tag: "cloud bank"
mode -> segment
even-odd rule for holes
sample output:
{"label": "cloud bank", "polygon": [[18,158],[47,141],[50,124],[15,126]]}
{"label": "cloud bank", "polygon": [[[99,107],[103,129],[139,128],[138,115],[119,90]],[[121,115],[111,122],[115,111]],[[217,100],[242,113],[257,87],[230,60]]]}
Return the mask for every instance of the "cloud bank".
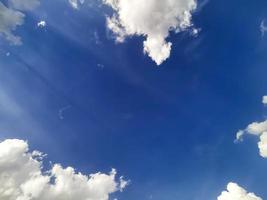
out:
{"label": "cloud bank", "polygon": [[113,169],[109,174],[98,173],[87,176],[79,172],[78,173],[71,167],[63,168],[59,163],[52,166],[51,170],[43,172],[43,166],[42,162],[44,155],[37,151],[29,152],[29,148],[26,141],[14,139],[0,142],[0,199],[3,200],[72,200],[76,199],[79,200],[108,200],[110,194],[124,189],[128,183],[122,177],[116,180],[116,170]]}
{"label": "cloud bank", "polygon": [[227,190],[222,192],[220,196],[216,199],[219,200],[261,200],[263,199],[257,196],[253,193],[251,193],[247,192],[244,188],[240,187],[238,184],[234,183],[229,183],[227,186]]}
{"label": "cloud bank", "polygon": [[[247,133],[253,135],[258,136],[260,141],[258,143],[259,152],[262,157],[267,158],[267,120],[266,120],[262,122],[254,122],[248,125],[246,129],[244,130],[238,131],[236,135],[236,141],[242,141],[243,135]],[[267,96],[264,96],[262,101],[264,105],[265,103],[266,105],[267,98],[266,98]]]}
{"label": "cloud bank", "polygon": [[14,45],[21,45],[22,43],[21,38],[13,33],[16,29],[19,26],[23,25],[24,21],[25,15],[22,11],[30,11],[34,9],[40,4],[39,0],[8,0],[7,2],[8,6],[6,6],[2,3],[0,1],[0,36],[4,37],[9,42]]}
{"label": "cloud bank", "polygon": [[[107,27],[114,33],[117,42],[123,42],[126,37],[137,35],[146,37],[143,46],[144,53],[148,54],[158,66],[170,56],[172,43],[167,41],[170,31],[179,32],[193,26],[191,21],[192,13],[197,7],[197,4],[195,0],[170,0],[166,1],[152,0],[142,1],[144,0],[103,0],[104,4],[110,6],[114,11],[113,16],[107,18]],[[194,35],[197,29],[194,29]]]}

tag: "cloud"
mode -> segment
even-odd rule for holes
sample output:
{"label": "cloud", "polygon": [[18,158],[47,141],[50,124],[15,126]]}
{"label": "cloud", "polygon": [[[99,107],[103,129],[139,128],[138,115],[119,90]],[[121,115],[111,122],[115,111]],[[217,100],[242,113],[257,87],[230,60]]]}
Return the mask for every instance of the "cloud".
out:
{"label": "cloud", "polygon": [[258,143],[258,147],[260,151],[260,155],[265,158],[267,158],[267,132],[263,132],[260,136],[260,141]]}
{"label": "cloud", "polygon": [[[126,37],[137,35],[138,36],[144,36],[145,40],[143,44],[144,53],[148,54],[158,66],[170,56],[172,43],[167,41],[170,31],[174,31],[177,33],[193,26],[191,21],[192,13],[197,7],[197,4],[195,0],[170,0],[166,1],[150,0],[145,1],[141,0],[103,0],[104,4],[110,6],[115,12],[112,17],[107,17],[107,27],[114,33],[117,42],[123,42]],[[196,34],[197,30],[193,28],[193,33]]]}
{"label": "cloud", "polygon": [[[242,141],[243,139],[243,135],[247,133],[253,135],[258,136],[260,141],[258,142],[258,146],[260,154],[262,157],[267,158],[267,120],[266,120],[262,122],[254,122],[248,125],[246,129],[244,130],[238,131],[236,135],[236,140],[234,141]],[[266,96],[264,96],[263,99],[263,103],[266,104]]]}
{"label": "cloud", "polygon": [[267,96],[263,96],[262,103],[265,105],[267,105]]}
{"label": "cloud", "polygon": [[260,30],[262,34],[262,38],[264,36],[266,31],[267,31],[267,25],[266,27],[265,22],[266,21],[262,20],[260,26]]}
{"label": "cloud", "polygon": [[71,200],[75,199],[84,200],[108,200],[110,194],[118,191],[122,191],[128,184],[122,177],[116,180],[116,170],[114,169],[108,174],[99,173],[91,174],[88,176],[74,170],[72,167],[63,168],[59,163],[52,166],[51,170],[43,172],[43,166],[42,162],[44,155],[37,151],[29,152],[29,148],[26,141],[15,139],[9,139],[0,143],[0,200],[31,200],[35,199],[42,200]]}
{"label": "cloud", "polygon": [[25,15],[19,11],[14,10],[7,7],[2,3],[0,1],[0,35],[3,37],[12,44],[15,45],[19,45],[22,43],[20,37],[13,34],[13,32],[16,28],[24,23],[24,19]]}
{"label": "cloud", "polygon": [[69,0],[70,5],[75,9],[78,9],[78,0]]}
{"label": "cloud", "polygon": [[46,21],[42,21],[44,20],[40,21],[37,23],[38,28],[39,27],[41,27],[41,28],[46,26]]}
{"label": "cloud", "polygon": [[79,8],[79,4],[83,4],[84,2],[84,0],[68,0],[72,8],[77,9]]}
{"label": "cloud", "polygon": [[8,0],[8,7],[4,5],[4,4],[0,2],[0,36],[4,37],[9,42],[14,45],[21,45],[22,43],[21,38],[12,32],[16,30],[17,26],[19,26],[23,25],[24,21],[25,15],[22,11],[30,11],[34,9],[40,4],[39,0]]}
{"label": "cloud", "polygon": [[229,183],[227,186],[227,190],[222,192],[220,196],[216,199],[219,200],[261,200],[263,199],[257,196],[253,193],[251,193],[247,192],[244,188],[240,187],[238,184],[234,183]]}
{"label": "cloud", "polygon": [[235,142],[242,142],[243,141],[243,137],[245,133],[243,130],[239,130],[236,134],[236,137]]}
{"label": "cloud", "polygon": [[[260,122],[254,122],[248,125],[246,129],[242,131],[238,131],[236,135],[236,141],[242,141],[243,137],[243,135],[247,133],[247,134],[251,134],[257,136],[258,136],[260,141],[258,142],[258,146],[260,154],[262,157],[267,158],[267,119],[266,121]],[[242,135],[239,134],[243,133],[242,134]]]}
{"label": "cloud", "polygon": [[8,0],[10,7],[12,7],[14,9],[24,11],[29,11],[33,10],[37,7],[38,7],[40,3],[39,0]]}

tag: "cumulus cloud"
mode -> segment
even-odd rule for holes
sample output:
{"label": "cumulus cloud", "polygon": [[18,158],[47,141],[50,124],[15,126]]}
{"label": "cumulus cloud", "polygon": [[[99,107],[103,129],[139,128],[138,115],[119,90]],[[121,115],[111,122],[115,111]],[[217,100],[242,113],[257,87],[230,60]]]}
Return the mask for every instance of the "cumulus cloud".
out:
{"label": "cumulus cloud", "polygon": [[[110,6],[114,11],[114,15],[110,17],[107,17],[107,27],[114,33],[117,42],[123,42],[126,37],[136,35],[146,37],[143,46],[144,53],[148,54],[158,66],[170,56],[172,43],[167,41],[170,31],[179,32],[193,26],[191,21],[192,13],[197,7],[197,4],[195,0],[170,0],[166,1],[150,0],[145,1],[141,0],[103,0],[104,4]],[[193,33],[197,34],[197,29],[193,29]]]}
{"label": "cumulus cloud", "polygon": [[10,42],[11,44],[16,45],[20,45],[21,43],[21,39],[20,37],[13,34],[13,32],[16,28],[24,23],[24,19],[25,15],[22,13],[18,11],[11,9],[7,7],[2,3],[0,1],[0,35]]}
{"label": "cumulus cloud", "polygon": [[227,190],[222,192],[220,196],[216,199],[219,200],[261,200],[263,199],[257,196],[253,193],[251,193],[247,192],[244,188],[240,187],[238,184],[234,183],[229,183],[227,186]]}
{"label": "cumulus cloud", "polygon": [[117,181],[115,168],[108,174],[99,173],[91,174],[88,176],[74,170],[72,167],[63,168],[59,163],[52,166],[51,170],[43,172],[43,166],[42,162],[44,155],[37,151],[29,152],[29,148],[26,141],[14,139],[9,139],[0,143],[0,200],[32,200],[36,199],[41,200],[71,200],[75,199],[82,200],[108,200],[110,194],[117,191],[121,191],[127,186],[128,182],[121,177]]}
{"label": "cumulus cloud", "polygon": [[260,155],[265,158],[267,158],[267,132],[263,132],[260,136],[260,141],[258,143],[258,147],[260,151]]}
{"label": "cumulus cloud", "polygon": [[[242,141],[244,133],[245,134],[249,134],[253,135],[258,136],[260,141],[258,142],[258,146],[260,154],[262,157],[267,158],[267,120],[266,120],[262,122],[254,122],[248,125],[246,129],[244,130],[238,131],[236,135],[236,140],[234,141]],[[264,96],[263,99],[263,103],[266,104],[266,96]]]}
{"label": "cumulus cloud", "polygon": [[254,122],[248,125],[246,129],[242,131],[238,131],[236,135],[236,140],[234,141],[242,141],[243,139],[243,135],[247,133],[247,134],[251,134],[257,136],[258,136],[260,141],[258,142],[258,146],[260,154],[262,157],[267,158],[267,119],[266,121],[260,122]]}

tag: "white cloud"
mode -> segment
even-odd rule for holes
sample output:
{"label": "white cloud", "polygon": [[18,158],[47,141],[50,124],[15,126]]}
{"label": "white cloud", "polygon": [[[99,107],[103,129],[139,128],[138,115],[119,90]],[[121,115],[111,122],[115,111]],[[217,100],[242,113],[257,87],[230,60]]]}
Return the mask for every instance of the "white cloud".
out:
{"label": "white cloud", "polygon": [[258,143],[258,147],[260,151],[260,155],[265,158],[267,158],[267,132],[263,132],[260,136],[260,141]]}
{"label": "white cloud", "polygon": [[243,139],[243,135],[246,133],[242,130],[240,130],[236,133],[236,137],[235,142],[240,142],[241,141],[242,143]]}
{"label": "white cloud", "polygon": [[[260,155],[265,158],[267,158],[267,120],[266,120],[262,122],[254,122],[248,125],[246,129],[244,130],[238,131],[236,135],[236,140],[234,141],[242,141],[243,137],[243,135],[247,133],[248,134],[254,135],[259,137],[258,147],[260,152]],[[266,104],[266,96],[264,96],[263,99],[263,103]]]}
{"label": "white cloud", "polygon": [[[196,9],[197,5],[196,0],[170,0],[166,1],[150,0],[145,1],[141,0],[102,0],[105,4],[110,6],[115,12],[112,17],[107,17],[107,27],[115,34],[117,42],[123,42],[126,37],[135,35],[142,36],[146,38],[143,44],[144,48],[144,53],[148,54],[155,62],[158,66],[170,56],[172,43],[166,41],[169,35],[170,31],[180,32],[192,26],[191,20],[192,12]],[[192,33],[196,33],[196,28]]]}
{"label": "white cloud", "polygon": [[263,132],[267,131],[267,119],[266,121],[260,122],[254,122],[248,125],[247,129],[246,129],[248,133],[255,135],[259,135],[258,136],[262,134]]}
{"label": "white cloud", "polygon": [[84,0],[68,0],[70,4],[72,7],[72,8],[77,9],[79,8],[79,4],[83,4],[84,2]]}
{"label": "white cloud", "polygon": [[244,188],[240,187],[238,184],[234,183],[229,183],[227,186],[227,190],[222,192],[220,196],[216,199],[219,200],[261,200],[263,199],[257,196],[253,193],[251,193],[247,192]]}
{"label": "white cloud", "polygon": [[262,103],[265,105],[267,105],[267,96],[263,96]]}
{"label": "white cloud", "polygon": [[260,153],[261,156],[265,158],[267,158],[267,119],[266,121],[260,122],[254,122],[248,125],[246,129],[243,131],[239,131],[236,136],[237,139],[239,137],[239,133],[243,132],[243,134],[241,135],[239,140],[236,141],[242,141],[242,136],[246,133],[258,136],[260,141],[258,142],[258,146]]}
{"label": "white cloud", "polygon": [[16,28],[24,23],[24,19],[25,15],[22,13],[6,7],[3,3],[0,2],[0,35],[2,36],[12,44],[15,45],[20,45],[21,43],[21,39],[20,37],[13,34],[13,32]]}
{"label": "white cloud", "polygon": [[78,0],[69,0],[70,5],[75,9],[78,9]]}
{"label": "white cloud", "polygon": [[10,7],[12,7],[14,9],[24,11],[29,11],[33,10],[37,7],[38,7],[40,3],[39,0],[8,0]]}
{"label": "white cloud", "polygon": [[98,173],[89,175],[89,176],[78,173],[71,167],[64,168],[58,164],[53,165],[50,171],[43,172],[43,166],[42,161],[44,155],[37,151],[29,152],[29,148],[27,142],[21,140],[14,139],[10,140],[6,140],[0,143],[0,200],[31,200],[35,199],[42,200],[71,200],[75,199],[82,200],[108,200],[110,194],[125,188],[128,183],[122,177],[118,180],[116,180],[116,170],[113,169],[109,174]]}
{"label": "white cloud", "polygon": [[261,21],[260,28],[260,30],[262,34],[262,36],[264,36],[266,31],[267,31],[267,26],[265,25],[265,21],[263,21],[265,20]]}
{"label": "white cloud", "polygon": [[22,44],[21,39],[20,37],[16,35],[12,32],[16,30],[17,26],[21,26],[24,22],[25,15],[22,11],[29,11],[34,9],[40,4],[39,0],[8,0],[8,7],[4,5],[4,4],[0,2],[0,36],[2,36],[13,45],[20,45]]}
{"label": "white cloud", "polygon": [[46,25],[46,21],[42,21],[44,20],[40,21],[37,23],[38,28],[39,27],[45,27]]}

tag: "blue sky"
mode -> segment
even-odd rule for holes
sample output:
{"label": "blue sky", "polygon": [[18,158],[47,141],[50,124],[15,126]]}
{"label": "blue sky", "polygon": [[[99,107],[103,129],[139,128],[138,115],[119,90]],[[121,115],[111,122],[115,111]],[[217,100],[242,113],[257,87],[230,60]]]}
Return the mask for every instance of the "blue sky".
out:
{"label": "blue sky", "polygon": [[[107,28],[106,17],[115,11],[99,2],[87,0],[76,9],[72,8],[67,0],[45,0],[34,10],[24,12],[26,16],[24,24],[16,28],[15,33],[20,36],[23,44],[18,46],[10,44],[4,37],[0,37],[0,140],[11,138],[27,140],[31,148],[45,152],[53,163],[59,162],[64,166],[70,165],[84,173],[99,172],[108,172],[114,167],[131,182],[122,193],[116,194],[118,199],[132,200],[139,199],[168,199],[199,200],[216,199],[230,181],[236,182],[259,196],[263,199],[267,198],[267,176],[266,171],[267,161],[259,155],[257,147],[257,138],[247,134],[242,143],[234,144],[235,134],[240,129],[245,129],[248,124],[254,121],[263,121],[267,113],[266,107],[262,105],[262,97],[267,94],[266,64],[267,36],[261,34],[260,27],[261,22],[267,19],[267,4],[265,0],[252,1],[246,0],[227,1],[209,0],[193,14],[192,21],[195,27],[201,29],[197,36],[192,36],[188,30],[177,33],[171,32],[167,40],[172,42],[171,55],[158,67],[149,56],[143,53],[144,36],[127,37],[123,43],[115,43],[112,31]],[[37,23],[41,20],[46,20],[46,27],[38,27]]]}

